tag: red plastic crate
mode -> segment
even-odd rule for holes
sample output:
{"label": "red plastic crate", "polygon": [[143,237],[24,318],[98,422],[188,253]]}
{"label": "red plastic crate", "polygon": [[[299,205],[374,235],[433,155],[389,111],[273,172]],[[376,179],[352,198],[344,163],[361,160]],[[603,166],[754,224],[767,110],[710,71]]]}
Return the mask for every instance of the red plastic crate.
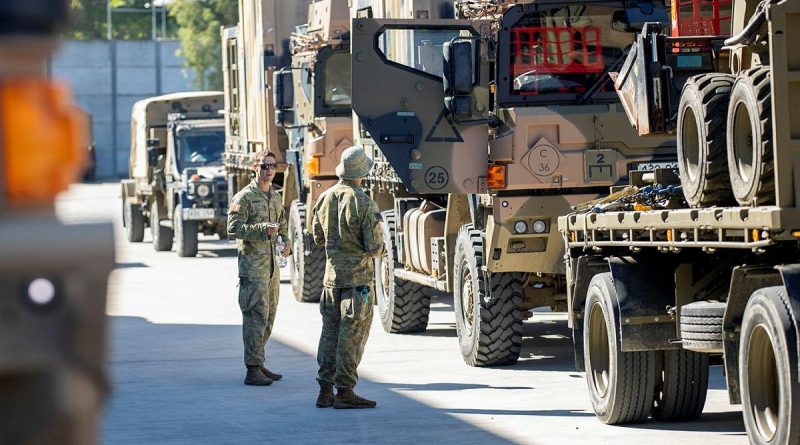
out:
{"label": "red plastic crate", "polygon": [[732,0],[672,0],[672,36],[679,36],[730,35],[731,27]]}
{"label": "red plastic crate", "polygon": [[511,36],[511,74],[515,76],[532,71],[542,74],[562,73],[566,74],[595,73],[604,71],[604,64],[600,42],[600,29],[594,26],[578,27],[541,27],[527,26],[512,28],[510,32]]}

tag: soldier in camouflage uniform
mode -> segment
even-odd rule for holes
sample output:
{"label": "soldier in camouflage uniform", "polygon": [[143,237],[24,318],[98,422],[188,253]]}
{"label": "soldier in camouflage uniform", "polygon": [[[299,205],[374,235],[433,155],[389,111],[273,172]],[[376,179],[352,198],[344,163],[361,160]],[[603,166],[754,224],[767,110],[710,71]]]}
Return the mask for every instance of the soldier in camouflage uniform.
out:
{"label": "soldier in camouflage uniform", "polygon": [[254,167],[255,179],[235,195],[229,207],[228,222],[228,233],[237,240],[239,281],[239,305],[242,312],[243,324],[244,359],[247,371],[244,383],[248,385],[264,386],[281,379],[282,375],[274,373],[264,367],[264,347],[271,333],[278,302],[280,273],[274,257],[275,248],[273,242],[281,235],[286,247],[281,254],[288,256],[291,250],[287,233],[287,225],[281,197],[272,184],[277,165],[275,156],[266,150],[256,154]]}
{"label": "soldier in camouflage uniform", "polygon": [[[317,407],[354,408],[371,408],[376,406],[376,402],[364,399],[352,392],[358,378],[357,368],[362,357],[372,320],[374,299],[372,290],[374,259],[384,253],[383,231],[380,226],[381,218],[377,205],[360,187],[364,176],[371,170],[373,163],[360,148],[351,147],[344,151],[336,172],[340,179],[339,183],[321,195],[313,210],[313,229],[314,241],[326,250],[326,267],[320,306],[323,322],[317,357],[319,366],[318,379],[320,392],[316,403]],[[334,398],[333,392],[334,384],[337,390]]]}

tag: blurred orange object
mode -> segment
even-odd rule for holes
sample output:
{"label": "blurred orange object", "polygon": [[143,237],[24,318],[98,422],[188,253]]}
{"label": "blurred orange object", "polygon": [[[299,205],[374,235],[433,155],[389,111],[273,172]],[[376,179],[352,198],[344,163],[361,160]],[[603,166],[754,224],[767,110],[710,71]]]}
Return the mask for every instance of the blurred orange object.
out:
{"label": "blurred orange object", "polygon": [[85,148],[89,142],[86,138],[88,121],[84,114],[80,113],[73,101],[70,89],[64,85],[45,78],[12,78],[0,82],[0,147],[3,159],[0,168],[4,169],[6,199],[9,204],[17,206],[34,206],[51,203],[56,195],[78,179],[85,164],[87,152]]}

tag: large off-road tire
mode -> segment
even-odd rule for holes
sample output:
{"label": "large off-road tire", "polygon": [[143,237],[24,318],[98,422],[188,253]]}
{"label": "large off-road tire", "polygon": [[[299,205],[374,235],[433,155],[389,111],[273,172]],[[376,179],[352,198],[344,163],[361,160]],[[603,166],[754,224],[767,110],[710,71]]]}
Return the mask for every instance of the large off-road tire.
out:
{"label": "large off-road tire", "polygon": [[174,218],[175,237],[177,245],[177,252],[180,257],[195,257],[198,252],[198,229],[197,222],[183,220],[182,215],[182,206],[179,204],[175,207]]}
{"label": "large off-road tire", "polygon": [[396,229],[396,221],[394,209],[382,212],[384,222],[382,226],[384,238],[385,251],[381,258],[376,260],[375,275],[375,287],[381,321],[384,331],[391,333],[406,333],[421,332],[426,330],[429,317],[432,290],[425,286],[403,279],[394,277],[394,266],[401,267],[396,261],[396,247],[394,241],[394,237]]}
{"label": "large off-road tire", "polygon": [[153,240],[153,246],[156,251],[167,251],[171,250],[173,243],[173,232],[172,228],[161,225],[158,213],[158,205],[155,199],[151,206],[150,215],[150,227]]}
{"label": "large off-road tire", "polygon": [[734,82],[734,76],[721,73],[709,73],[692,77],[685,84],[681,95],[678,113],[678,135],[677,142],[679,173],[684,195],[689,205],[693,207],[702,207],[732,203],[733,197],[727,171],[725,128],[730,92]]}
{"label": "large off-road tire", "polygon": [[775,203],[775,184],[773,158],[771,102],[771,86],[770,71],[768,67],[760,67],[747,70],[738,77],[732,90],[727,118],[727,147],[728,167],[733,194],[738,203],[744,206],[771,205]]}
{"label": "large off-road tire", "polygon": [[800,444],[800,384],[798,380],[798,368],[796,319],[793,320],[789,307],[789,300],[784,286],[762,288],[752,294],[744,312],[739,351],[739,371],[745,427],[751,444]]}
{"label": "large off-road tire", "polygon": [[453,272],[454,284],[454,301],[457,333],[459,338],[463,359],[469,366],[486,366],[516,363],[521,350],[523,317],[522,307],[524,298],[523,285],[523,275],[519,273],[499,273],[493,274],[483,271],[484,259],[484,237],[482,232],[473,228],[472,223],[462,227],[457,238]]}
{"label": "large off-road tire", "polygon": [[656,351],[622,352],[617,318],[613,309],[616,304],[616,292],[612,279],[611,273],[601,273],[592,277],[587,295],[584,322],[584,351],[586,375],[592,405],[599,420],[607,424],[618,424],[642,422],[646,419],[653,408],[655,389]]}
{"label": "large off-road tire", "polygon": [[680,320],[681,337],[683,348],[692,351],[710,353],[723,352],[723,320],[726,307],[725,303],[710,301],[699,301],[681,307]]}
{"label": "large off-road tire", "polygon": [[318,246],[306,236],[306,205],[296,200],[290,206],[288,225],[288,230],[292,247],[290,274],[294,297],[298,302],[319,302],[322,291],[324,274],[326,266],[326,256],[324,248]]}
{"label": "large off-road tire", "polygon": [[128,198],[123,198],[123,224],[126,230],[126,236],[129,242],[142,242],[144,238],[145,220],[143,213],[140,206],[132,202]]}
{"label": "large off-road tire", "polygon": [[709,362],[707,354],[684,350],[667,350],[655,352],[661,355],[656,371],[655,400],[652,414],[655,419],[663,421],[687,421],[697,419],[702,413],[706,398],[708,386],[708,380]]}

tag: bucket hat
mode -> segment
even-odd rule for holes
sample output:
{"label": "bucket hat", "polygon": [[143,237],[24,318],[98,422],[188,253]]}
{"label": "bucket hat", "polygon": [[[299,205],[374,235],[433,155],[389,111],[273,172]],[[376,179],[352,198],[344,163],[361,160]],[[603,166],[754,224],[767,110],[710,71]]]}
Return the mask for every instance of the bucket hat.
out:
{"label": "bucket hat", "polygon": [[358,179],[367,175],[373,167],[374,163],[371,159],[369,159],[361,148],[355,146],[351,146],[342,153],[341,159],[335,170],[337,176],[343,179]]}

